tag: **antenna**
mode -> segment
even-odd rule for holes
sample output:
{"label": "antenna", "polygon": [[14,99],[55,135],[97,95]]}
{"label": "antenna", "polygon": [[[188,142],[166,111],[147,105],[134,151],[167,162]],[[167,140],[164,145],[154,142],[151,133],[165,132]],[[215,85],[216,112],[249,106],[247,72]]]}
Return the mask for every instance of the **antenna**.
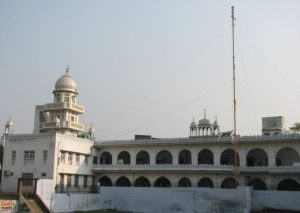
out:
{"label": "antenna", "polygon": [[234,11],[234,6],[231,6],[231,10],[232,26],[232,59],[233,77],[233,128],[233,134],[232,141],[234,148],[234,169],[233,171],[234,175],[237,175],[237,149],[236,130],[236,92],[235,71],[235,44],[234,29],[235,25],[234,23],[236,19],[235,20]]}

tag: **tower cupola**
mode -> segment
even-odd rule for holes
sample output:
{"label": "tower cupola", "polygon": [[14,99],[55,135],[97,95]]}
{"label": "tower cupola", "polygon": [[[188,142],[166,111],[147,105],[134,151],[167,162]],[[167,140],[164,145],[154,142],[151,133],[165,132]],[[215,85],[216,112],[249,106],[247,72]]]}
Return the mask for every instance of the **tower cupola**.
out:
{"label": "tower cupola", "polygon": [[53,103],[49,103],[42,105],[36,106],[36,115],[34,132],[38,133],[39,132],[59,131],[64,133],[69,132],[78,134],[79,133],[84,132],[84,125],[79,122],[79,115],[84,113],[84,107],[77,104],[77,95],[78,95],[76,82],[72,78],[69,73],[70,69],[71,68],[67,67],[66,73],[57,80],[55,84],[55,88],[53,91],[54,98]]}
{"label": "tower cupola", "polygon": [[69,74],[69,67],[67,67],[66,72],[66,73],[57,80],[55,86],[55,91],[54,89],[53,93],[62,92],[62,91],[67,92],[72,92],[77,94],[77,87],[76,83],[71,77]]}

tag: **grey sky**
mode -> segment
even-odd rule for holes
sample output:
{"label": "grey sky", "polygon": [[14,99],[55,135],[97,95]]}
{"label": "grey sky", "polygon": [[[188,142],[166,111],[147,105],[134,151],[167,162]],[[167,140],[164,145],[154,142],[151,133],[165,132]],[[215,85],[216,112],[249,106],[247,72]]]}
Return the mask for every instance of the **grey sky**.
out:
{"label": "grey sky", "polygon": [[[2,129],[10,114],[13,118],[16,133],[29,133],[33,131],[34,105],[52,102],[52,92],[56,81],[65,71],[67,64],[71,68],[70,73],[77,83],[79,92],[78,103],[85,106],[86,113],[79,119],[88,127],[92,121],[95,127],[98,140],[132,138],[134,134],[150,134],[156,137],[186,137],[189,133],[188,128],[193,118],[197,121],[203,117],[203,109],[207,109],[207,117],[214,121],[216,115],[223,131],[232,129],[232,86],[230,79],[232,74],[231,55],[230,7],[234,4],[236,8],[237,75],[238,129],[238,134],[261,134],[261,116],[284,115],[287,127],[300,120],[300,62],[299,58],[300,42],[300,1],[295,0],[245,1],[163,1],[159,0],[145,1],[98,1],[4,1],[0,1],[0,92],[1,96],[0,121]],[[128,111],[136,102],[140,103]]]}

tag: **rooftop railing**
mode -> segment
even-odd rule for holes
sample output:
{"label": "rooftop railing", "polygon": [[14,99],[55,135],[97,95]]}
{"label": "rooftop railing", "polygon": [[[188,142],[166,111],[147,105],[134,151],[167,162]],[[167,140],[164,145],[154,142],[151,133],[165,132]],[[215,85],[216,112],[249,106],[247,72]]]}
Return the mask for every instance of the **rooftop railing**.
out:
{"label": "rooftop railing", "polygon": [[[109,146],[130,145],[136,145],[134,144],[141,145],[170,144],[174,144],[203,143],[232,143],[232,137],[228,136],[224,137],[212,136],[210,137],[199,137],[177,138],[165,138],[153,139],[131,140],[121,140],[99,141],[95,141],[95,145],[98,146],[104,146],[111,145]],[[288,141],[299,141],[300,143],[300,134],[295,133],[293,134],[271,135],[265,135],[243,136],[237,136],[237,141],[238,143],[261,142],[265,142]]]}

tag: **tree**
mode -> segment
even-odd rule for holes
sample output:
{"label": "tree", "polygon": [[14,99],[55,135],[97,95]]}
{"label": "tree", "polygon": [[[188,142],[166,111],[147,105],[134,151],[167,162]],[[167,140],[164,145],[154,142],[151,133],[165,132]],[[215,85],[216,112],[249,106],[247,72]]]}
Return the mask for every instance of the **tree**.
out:
{"label": "tree", "polygon": [[293,127],[290,128],[291,131],[300,132],[300,122],[296,122],[298,123],[295,123]]}

